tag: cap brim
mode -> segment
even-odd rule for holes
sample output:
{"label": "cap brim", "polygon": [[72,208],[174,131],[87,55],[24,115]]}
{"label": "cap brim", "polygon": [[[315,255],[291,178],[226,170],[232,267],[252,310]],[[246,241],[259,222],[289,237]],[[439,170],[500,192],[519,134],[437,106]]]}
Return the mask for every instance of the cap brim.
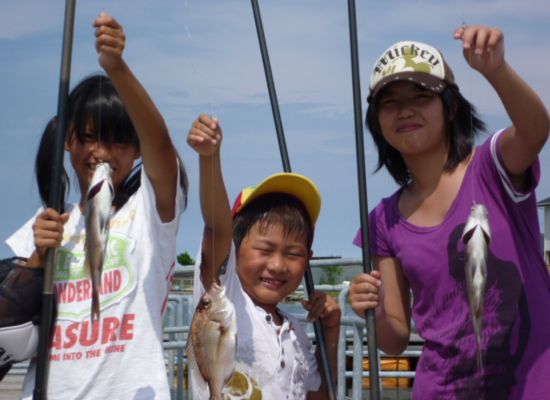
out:
{"label": "cap brim", "polygon": [[412,71],[408,71],[390,75],[380,80],[375,87],[369,94],[367,101],[370,103],[388,84],[400,81],[406,81],[414,83],[425,89],[430,90],[436,93],[442,93],[444,89],[448,86],[448,83],[434,76],[427,73]]}
{"label": "cap brim", "polygon": [[321,203],[321,197],[320,192],[315,184],[308,178],[300,174],[292,173],[278,173],[268,177],[255,187],[249,187],[244,189],[237,198],[233,207],[233,216],[240,212],[249,203],[263,195],[271,193],[283,193],[291,195],[300,200],[304,205],[308,213],[313,224],[315,224],[320,213]]}

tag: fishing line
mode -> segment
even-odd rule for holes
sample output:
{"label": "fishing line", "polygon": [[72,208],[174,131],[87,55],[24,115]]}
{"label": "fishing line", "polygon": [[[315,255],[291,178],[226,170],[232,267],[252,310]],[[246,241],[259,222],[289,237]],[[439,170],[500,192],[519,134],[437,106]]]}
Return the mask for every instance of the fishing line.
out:
{"label": "fishing line", "polygon": [[[193,58],[192,51],[187,51],[185,44],[183,47],[186,60],[188,62],[191,69],[191,73],[195,79],[191,80],[196,83],[198,87],[206,87],[205,83],[205,78],[200,74],[198,69],[196,68],[196,64]],[[186,16],[192,13],[188,10],[189,6],[189,0],[183,0],[184,12],[184,26],[185,34],[189,47],[192,48],[191,44],[195,41],[194,34],[193,34],[189,24],[186,20]],[[217,115],[216,108],[211,100],[206,101],[206,108],[209,115],[213,116]]]}
{"label": "fishing line", "polygon": [[[467,84],[468,98],[471,99],[473,91],[473,72],[468,59],[466,59],[467,73]],[[477,200],[476,188],[475,184],[474,179],[470,179],[470,183],[472,196],[472,206],[477,204]],[[472,109],[469,115],[469,132],[473,133],[474,126],[473,121],[473,104]],[[468,169],[470,168],[472,160],[475,154],[475,148],[476,146],[475,137],[473,137],[473,148],[470,154],[471,160],[470,158]],[[462,19],[461,29],[465,30],[469,26],[464,19]],[[463,43],[461,40],[462,46],[463,48]],[[464,172],[467,173],[468,171]]]}
{"label": "fishing line", "polygon": [[[101,147],[102,119],[102,95],[103,77],[101,74],[99,78],[98,96],[100,103],[99,101],[98,112],[98,119],[96,128],[97,134],[97,147],[98,151],[99,151]],[[102,160],[98,158],[98,162],[102,162]]]}
{"label": "fishing line", "polygon": [[[473,81],[472,80],[472,73],[470,65],[468,58],[464,54],[465,51],[464,46],[463,37],[464,36],[460,37],[461,49],[463,53],[463,57],[466,63],[467,69],[466,76],[467,74],[466,84],[462,86],[465,88],[464,92],[468,92],[468,96],[463,96],[466,100],[471,99]],[[464,179],[468,173],[471,166],[470,164],[472,160],[475,153],[475,137],[472,137],[472,149],[467,157],[471,159],[468,160],[468,165],[463,178]],[[472,178],[470,181],[470,192],[472,195],[472,206],[477,205],[476,198],[477,198],[474,181]],[[473,104],[470,114],[469,112],[468,131],[469,134],[473,133]],[[462,18],[460,28],[464,31],[468,26],[468,25],[464,18]],[[455,134],[464,134],[464,132],[455,132]],[[464,32],[461,33],[464,35]]]}
{"label": "fishing line", "polygon": [[[196,83],[197,87],[205,87],[204,80],[200,75],[193,59],[192,51],[186,51],[185,41],[182,47],[184,51],[184,56],[190,67],[193,78],[192,81]],[[185,0],[183,1],[184,15],[184,28],[188,46],[191,50],[191,45],[194,39],[186,17],[191,12],[188,12],[189,5],[189,1]],[[213,103],[211,101],[207,101],[207,114],[211,117],[215,116]],[[214,281],[214,268],[217,268],[218,266],[211,265],[209,271],[207,271],[210,283]],[[210,241],[211,254],[215,255],[215,240],[214,235],[211,234]],[[211,193],[213,193],[214,185],[214,169],[211,167],[210,176]],[[216,207],[212,205],[212,221],[215,221],[216,213]],[[201,242],[201,265],[203,260],[204,250]],[[219,162],[221,163],[221,153]],[[205,292],[209,289],[205,287]],[[202,269],[200,273],[202,276]]]}

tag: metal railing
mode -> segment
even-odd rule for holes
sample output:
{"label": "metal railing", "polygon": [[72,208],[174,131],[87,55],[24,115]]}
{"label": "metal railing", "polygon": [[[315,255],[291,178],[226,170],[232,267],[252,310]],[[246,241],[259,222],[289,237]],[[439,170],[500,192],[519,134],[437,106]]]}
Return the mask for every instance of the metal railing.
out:
{"label": "metal railing", "polygon": [[[365,379],[369,377],[369,372],[364,363],[368,356],[368,352],[366,344],[366,325],[365,320],[356,316],[350,311],[348,303],[348,285],[346,283],[335,285],[316,285],[316,289],[333,293],[338,291],[338,303],[343,311],[338,348],[337,399],[359,399],[363,398]],[[184,354],[189,324],[193,313],[191,302],[191,295],[170,295],[165,320],[165,337],[169,338],[163,343],[167,356],[167,364],[172,393],[172,399],[181,400],[191,399],[187,382],[183,372],[186,368],[187,362]],[[386,371],[381,369],[379,364],[379,376],[383,383],[386,378],[412,380],[415,376],[414,370],[403,371],[399,370]],[[302,323],[310,340],[315,341],[312,325],[307,321],[305,311],[300,314],[292,312]],[[313,267],[322,267],[328,265],[360,265],[360,260],[342,260],[345,262],[322,260]],[[403,359],[414,360],[420,356],[422,351],[411,346],[395,360]],[[378,359],[386,357],[386,353],[380,352]],[[407,399],[411,396],[407,393],[402,397]],[[304,291],[301,286],[296,292]],[[176,320],[178,324],[172,325]],[[286,308],[284,303],[281,308]],[[179,325],[184,319],[184,323]]]}
{"label": "metal railing", "polygon": [[[363,399],[364,380],[369,377],[369,372],[364,363],[368,356],[368,352],[366,344],[366,327],[365,320],[356,316],[350,310],[348,303],[348,285],[345,283],[337,285],[316,285],[316,290],[338,292],[338,302],[343,312],[338,349],[337,399]],[[187,359],[185,355],[185,350],[190,323],[193,315],[192,302],[192,294],[170,294],[164,318],[164,348],[168,379],[173,400],[186,400],[191,399],[190,389],[187,378]],[[361,259],[333,259],[331,260],[314,260],[310,265],[315,268],[321,268],[325,266],[338,266],[361,265]],[[406,371],[383,371],[378,365],[380,380],[387,378],[397,378],[414,379],[415,374],[414,370]],[[293,312],[303,325],[309,338],[314,343],[315,339],[311,323],[306,320],[305,309],[303,313]],[[421,350],[410,346],[400,357],[414,360],[420,356]],[[9,373],[14,375],[25,374],[28,366],[28,361],[14,365]],[[176,277],[188,277],[192,272],[192,268],[180,267],[176,271]],[[383,352],[379,352],[379,360],[386,356]],[[300,286],[296,292],[304,291]],[[405,395],[404,399],[410,399],[409,395]]]}

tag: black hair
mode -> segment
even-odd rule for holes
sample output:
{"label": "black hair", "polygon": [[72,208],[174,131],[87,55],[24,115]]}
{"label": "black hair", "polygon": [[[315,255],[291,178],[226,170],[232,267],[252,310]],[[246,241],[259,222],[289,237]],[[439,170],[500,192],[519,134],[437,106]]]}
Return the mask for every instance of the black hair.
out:
{"label": "black hair", "polygon": [[[57,118],[53,117],[49,121],[44,129],[36,156],[35,163],[35,172],[40,198],[45,206],[49,203],[51,186],[51,177],[54,166],[53,163],[53,150],[55,143],[57,128]],[[65,209],[64,203],[70,189],[70,181],[66,171],[62,167],[61,176],[61,212]]]}
{"label": "black hair", "polygon": [[267,228],[276,224],[281,224],[285,235],[296,237],[304,237],[306,241],[306,247],[309,255],[313,240],[314,228],[309,215],[303,203],[295,197],[289,194],[276,192],[263,195],[254,200],[243,208],[233,219],[233,239],[237,253],[243,240],[253,226],[257,223],[260,230]]}
{"label": "black hair", "polygon": [[74,135],[82,144],[87,128],[91,129],[99,141],[106,143],[115,143],[130,144],[139,150],[139,142],[137,134],[123,103],[109,78],[101,74],[95,74],[84,79],[74,87],[69,96],[69,108],[67,130],[67,141]]}
{"label": "black hair", "polygon": [[[474,106],[466,99],[462,95],[457,87],[449,84],[440,95],[443,104],[445,120],[447,121],[448,155],[444,170],[451,171],[471,153],[474,144],[475,138],[480,132],[485,131],[485,123],[480,119]],[[370,103],[366,113],[366,124],[371,134],[378,151],[378,163],[376,171],[385,166],[397,184],[403,187],[409,184],[411,179],[410,173],[401,154],[385,140],[379,122],[379,103],[383,90]],[[420,90],[429,90],[423,88],[419,86]]]}
{"label": "black hair", "polygon": [[[139,140],[134,126],[127,112],[123,103],[109,78],[102,74],[95,74],[85,78],[74,87],[69,95],[67,106],[67,126],[65,134],[65,142],[70,141],[73,137],[81,143],[85,141],[86,131],[91,129],[97,136],[97,140],[106,143],[129,144],[133,146],[139,151]],[[53,166],[51,162],[55,135],[55,118],[51,119],[43,133],[36,157],[35,170],[39,192],[43,203],[47,204],[49,192],[51,170]],[[141,163],[137,163],[121,186],[115,192],[113,203],[116,210],[120,209],[139,187]],[[177,153],[180,183],[184,193],[184,205],[187,206],[188,177],[182,161]],[[69,181],[66,171],[62,170],[64,200],[68,194],[69,188]]]}

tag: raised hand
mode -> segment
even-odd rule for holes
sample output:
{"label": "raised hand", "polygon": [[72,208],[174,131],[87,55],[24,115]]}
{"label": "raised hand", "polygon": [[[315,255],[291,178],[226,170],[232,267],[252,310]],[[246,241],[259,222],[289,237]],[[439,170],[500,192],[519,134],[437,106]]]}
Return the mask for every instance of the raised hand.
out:
{"label": "raised hand", "polygon": [[473,25],[469,26],[465,25],[455,30],[453,35],[455,39],[463,41],[463,53],[466,60],[471,67],[485,76],[488,76],[494,73],[505,64],[504,53],[504,37],[503,33],[500,29],[477,25]]}
{"label": "raised hand", "polygon": [[102,12],[99,16],[93,23],[93,25],[96,29],[95,33],[96,39],[95,46],[99,56],[99,63],[102,68],[108,72],[115,69],[123,64],[122,55],[124,50],[126,37],[122,27],[116,19],[106,13]]}
{"label": "raised hand", "polygon": [[196,151],[200,156],[210,156],[220,149],[222,135],[222,131],[217,118],[202,113],[193,124],[188,134],[187,141],[188,145]]}

